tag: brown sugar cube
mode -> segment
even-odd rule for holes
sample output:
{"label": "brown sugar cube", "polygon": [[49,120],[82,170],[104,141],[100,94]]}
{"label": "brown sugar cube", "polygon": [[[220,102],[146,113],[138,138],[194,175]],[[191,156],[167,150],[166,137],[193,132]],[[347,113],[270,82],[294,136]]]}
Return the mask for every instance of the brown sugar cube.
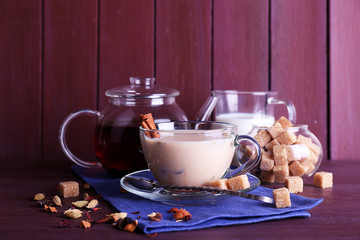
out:
{"label": "brown sugar cube", "polygon": [[265,147],[267,150],[272,151],[273,151],[273,146],[280,145],[280,143],[275,139],[273,139],[273,140],[266,144]]}
{"label": "brown sugar cube", "polygon": [[263,157],[264,157],[268,158],[273,159],[273,155],[271,151],[267,151],[263,149],[261,149],[262,158]]}
{"label": "brown sugar cube", "polygon": [[[240,147],[240,151],[242,152],[244,158],[247,159],[251,157],[253,153],[253,152],[252,148],[247,145],[244,145]],[[244,146],[246,147],[243,147]]]}
{"label": "brown sugar cube", "polygon": [[246,174],[231,178],[228,179],[228,184],[230,189],[236,191],[242,190],[250,187],[250,184],[247,176],[248,175],[244,175]]}
{"label": "brown sugar cube", "polygon": [[289,190],[287,188],[283,187],[283,188],[274,189],[273,192],[273,196],[276,208],[280,208],[291,207],[291,203],[290,194]]}
{"label": "brown sugar cube", "polygon": [[282,144],[286,145],[290,145],[296,142],[296,135],[292,132],[286,131],[282,133],[276,138],[279,143]]}
{"label": "brown sugar cube", "polygon": [[280,183],[284,183],[285,181],[285,177],[289,176],[289,167],[286,163],[286,165],[277,166],[275,165],[273,169],[273,172],[275,176],[275,182]]}
{"label": "brown sugar cube", "polygon": [[311,144],[307,144],[308,148],[312,151],[314,152],[317,157],[320,155],[321,151],[320,147],[313,143],[309,143]]}
{"label": "brown sugar cube", "polygon": [[307,169],[305,173],[305,175],[307,175],[313,172],[315,168],[315,166],[312,162],[311,163],[309,159],[302,159],[304,160],[300,160],[301,165],[302,165]]}
{"label": "brown sugar cube", "polygon": [[321,150],[319,146],[313,143],[312,142],[311,138],[304,137],[303,135],[299,135],[297,138],[297,139],[296,143],[303,144],[305,144],[310,150],[314,152],[316,156],[320,156],[319,155],[321,152]]}
{"label": "brown sugar cube", "polygon": [[293,147],[297,145],[291,145],[286,147],[287,158],[288,162],[299,160],[301,160],[301,155],[297,148]]}
{"label": "brown sugar cube", "polygon": [[262,158],[260,164],[260,169],[264,171],[272,171],[272,170],[274,166],[274,160],[265,156],[262,156]]}
{"label": "brown sugar cube", "polygon": [[287,156],[286,145],[277,145],[273,147],[273,153],[274,157],[275,165],[284,165],[288,163],[287,160]]}
{"label": "brown sugar cube", "polygon": [[270,160],[275,160],[273,158],[273,154],[272,153],[268,151],[263,150],[261,151],[262,157],[263,160],[264,158]]}
{"label": "brown sugar cube", "polygon": [[308,158],[310,155],[310,151],[308,147],[304,144],[293,144],[295,145],[290,145],[286,147],[287,155],[287,159],[289,162]]}
{"label": "brown sugar cube", "polygon": [[303,192],[303,181],[301,177],[297,176],[290,176],[285,178],[285,187],[288,188],[290,193],[299,193]]}
{"label": "brown sugar cube", "polygon": [[289,162],[308,158],[310,155],[310,151],[308,147],[304,144],[293,144],[295,145],[291,145],[287,146],[286,151],[288,159]]}
{"label": "brown sugar cube", "polygon": [[311,176],[312,175],[314,170],[315,170],[315,166],[313,164],[309,163],[308,164],[308,165],[303,164],[306,168],[307,166],[307,171],[305,173],[306,175],[310,175]]}
{"label": "brown sugar cube", "polygon": [[269,183],[274,183],[275,181],[275,176],[273,172],[271,171],[272,172],[265,171],[261,171],[260,176],[262,182]]}
{"label": "brown sugar cube", "polygon": [[285,128],[293,127],[292,123],[285,117],[283,116],[279,118],[276,122],[279,122],[277,123],[281,124],[282,127]]}
{"label": "brown sugar cube", "polygon": [[308,169],[307,167],[302,165],[299,161],[293,161],[289,166],[289,170],[292,175],[295,176],[302,176],[306,173]]}
{"label": "brown sugar cube", "polygon": [[275,122],[272,126],[268,128],[268,131],[272,138],[276,138],[278,136],[283,132],[285,131],[281,124],[277,122]]}
{"label": "brown sugar cube", "polygon": [[309,157],[305,160],[307,160],[313,164],[313,165],[317,165],[316,164],[318,160],[318,155],[317,157],[313,151],[309,151]]}
{"label": "brown sugar cube", "polygon": [[228,180],[229,179],[221,179],[214,181],[210,182],[210,186],[214,187],[215,188],[229,189]]}
{"label": "brown sugar cube", "polygon": [[68,181],[66,182],[61,182],[59,183],[59,187],[60,195],[61,195],[65,198],[71,197],[75,197],[79,196],[79,185],[77,182],[73,181]]}
{"label": "brown sugar cube", "polygon": [[334,186],[333,185],[333,174],[330,172],[316,172],[314,176],[314,186],[322,188],[326,188]]}
{"label": "brown sugar cube", "polygon": [[297,138],[297,139],[296,143],[300,144],[304,144],[306,145],[312,143],[312,142],[311,138],[306,137],[302,135],[299,135]]}
{"label": "brown sugar cube", "polygon": [[267,143],[271,141],[271,137],[268,131],[264,129],[260,129],[262,130],[259,130],[254,138],[258,143],[261,146],[259,147],[264,147]]}

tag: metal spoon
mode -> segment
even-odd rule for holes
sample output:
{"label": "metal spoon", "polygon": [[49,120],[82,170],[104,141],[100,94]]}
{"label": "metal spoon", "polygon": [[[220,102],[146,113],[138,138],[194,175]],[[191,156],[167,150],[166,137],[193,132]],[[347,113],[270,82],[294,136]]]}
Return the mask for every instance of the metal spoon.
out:
{"label": "metal spoon", "polygon": [[190,186],[168,185],[162,185],[155,181],[141,178],[138,178],[126,176],[125,178],[124,176],[124,182],[127,182],[137,188],[148,191],[153,190],[156,188],[161,188],[169,190],[185,190],[200,191],[204,191],[219,194],[217,193],[223,194],[227,194],[255,200],[267,203],[273,203],[273,199],[269,197],[252,194],[236,191],[225,189],[211,187],[201,186]]}

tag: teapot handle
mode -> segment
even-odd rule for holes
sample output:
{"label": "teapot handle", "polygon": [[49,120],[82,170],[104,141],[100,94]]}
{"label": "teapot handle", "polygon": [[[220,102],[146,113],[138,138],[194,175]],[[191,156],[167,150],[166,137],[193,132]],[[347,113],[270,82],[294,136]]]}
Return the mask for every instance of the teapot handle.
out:
{"label": "teapot handle", "polygon": [[60,128],[59,135],[60,145],[62,150],[69,159],[80,166],[88,168],[91,167],[96,166],[100,166],[100,163],[96,162],[87,162],[80,159],[73,154],[69,149],[66,142],[66,131],[69,124],[73,119],[81,115],[94,115],[98,117],[100,117],[100,112],[91,110],[82,110],[75,112],[68,115],[62,124]]}
{"label": "teapot handle", "polygon": [[207,99],[196,115],[195,118],[196,121],[207,121],[209,118],[219,99],[219,98],[215,96],[211,96],[207,98]]}

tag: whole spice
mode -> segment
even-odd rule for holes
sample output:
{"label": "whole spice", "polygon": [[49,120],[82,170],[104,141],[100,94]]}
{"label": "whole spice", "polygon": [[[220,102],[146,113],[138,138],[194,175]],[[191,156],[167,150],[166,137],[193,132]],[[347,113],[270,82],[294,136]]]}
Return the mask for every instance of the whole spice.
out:
{"label": "whole spice", "polygon": [[175,211],[173,215],[173,218],[178,221],[187,221],[191,219],[191,215],[188,211],[184,209],[180,209],[180,210]]}
{"label": "whole spice", "polygon": [[93,222],[93,220],[90,215],[89,212],[85,211],[86,216],[87,216],[89,221],[92,222]]}
{"label": "whole spice", "polygon": [[[146,113],[148,114],[141,114],[139,115],[141,122],[141,126],[145,129],[152,130],[156,130],[156,126],[152,115],[151,113]],[[150,131],[145,133],[149,137],[155,138],[159,138],[160,136],[158,131]],[[150,135],[149,133],[150,132]]]}
{"label": "whole spice", "polygon": [[55,207],[51,207],[51,206],[46,205],[45,204],[44,209],[46,212],[55,213],[57,212],[57,209]]}
{"label": "whole spice", "polygon": [[98,205],[98,201],[96,199],[92,199],[94,200],[91,200],[87,206],[85,207],[90,209],[96,207]]}
{"label": "whole spice", "polygon": [[55,195],[53,198],[53,200],[54,204],[58,206],[62,206],[62,204],[61,200],[59,196]]}
{"label": "whole spice", "polygon": [[46,205],[50,205],[48,206],[52,205],[52,202],[48,199],[44,198],[46,199],[40,200],[42,201],[37,201],[39,206],[42,207],[44,207]]}
{"label": "whole spice", "polygon": [[124,231],[133,232],[134,232],[138,224],[138,220],[134,220],[134,221],[130,223],[125,226]]}
{"label": "whole spice", "polygon": [[45,195],[42,193],[37,193],[36,195],[35,193],[34,200],[39,201],[43,200],[44,198],[45,200]]}
{"label": "whole spice", "polygon": [[79,208],[82,208],[88,205],[90,203],[87,201],[84,200],[80,201],[72,202],[73,205]]}
{"label": "whole spice", "polygon": [[169,213],[173,213],[179,211],[179,209],[174,207],[175,208],[171,208],[168,212]]}
{"label": "whole spice", "polygon": [[84,229],[89,228],[91,227],[91,223],[87,220],[81,220],[80,227],[81,228],[86,228]]}
{"label": "whole spice", "polygon": [[117,213],[113,213],[106,216],[107,221],[110,222],[117,222],[118,220],[122,220],[126,218],[127,217],[127,213],[125,212],[121,212]]}
{"label": "whole spice", "polygon": [[125,219],[119,219],[116,223],[116,229],[121,230],[123,231],[125,227],[126,226],[128,225],[130,221],[128,217],[123,218]]}
{"label": "whole spice", "polygon": [[66,210],[64,213],[64,215],[68,216],[67,217],[75,219],[76,218],[80,218],[82,216],[83,212],[81,210],[77,209],[68,209],[70,210]]}
{"label": "whole spice", "polygon": [[102,219],[98,220],[97,219],[96,223],[103,223],[107,222],[107,219],[105,218]]}
{"label": "whole spice", "polygon": [[150,220],[155,221],[161,221],[162,217],[162,214],[161,214],[157,212],[156,213],[154,212],[150,213],[152,214],[147,215]]}

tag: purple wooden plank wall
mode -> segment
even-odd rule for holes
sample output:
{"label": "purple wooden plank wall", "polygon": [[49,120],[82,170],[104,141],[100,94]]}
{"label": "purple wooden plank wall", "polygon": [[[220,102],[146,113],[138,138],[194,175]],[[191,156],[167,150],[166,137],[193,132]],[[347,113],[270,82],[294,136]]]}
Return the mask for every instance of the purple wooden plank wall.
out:
{"label": "purple wooden plank wall", "polygon": [[193,118],[211,91],[211,0],[200,0],[196,1],[190,0],[177,1],[157,0],[156,33],[156,75],[158,84],[169,86],[179,90],[181,94],[177,100],[178,104],[185,109],[189,119]]}
{"label": "purple wooden plank wall", "polygon": [[330,48],[330,92],[331,100],[330,104],[331,108],[330,114],[331,134],[331,155],[333,159],[359,159],[360,153],[360,148],[357,146],[360,141],[359,127],[356,127],[360,116],[360,74],[359,70],[360,58],[360,1],[356,0],[335,1],[331,0],[330,5],[331,25],[330,34],[331,43]]}
{"label": "purple wooden plank wall", "polygon": [[[281,96],[291,99],[296,105],[299,123],[307,123],[323,144],[326,156],[335,159],[358,158],[360,151],[356,146],[359,137],[353,127],[360,116],[358,95],[360,75],[356,72],[360,54],[360,16],[357,11],[360,7],[359,0],[336,1],[332,0],[300,0],[296,1],[264,0],[133,0],[2,0],[0,4],[0,107],[3,112],[0,116],[0,159],[12,158],[35,159],[66,159],[58,144],[58,131],[61,123],[68,114],[81,108],[102,109],[106,103],[104,93],[106,89],[127,84],[130,76],[157,76],[157,83],[178,89],[182,94],[176,99],[191,120],[213,89],[233,89],[247,91],[277,90]],[[92,130],[94,119],[85,118],[74,123],[70,130],[69,137],[71,147],[77,154],[93,157]]]}
{"label": "purple wooden plank wall", "polygon": [[326,37],[327,32],[326,17],[326,0],[305,0],[289,1],[273,0],[271,6],[271,89],[279,92],[282,97],[292,100],[296,108],[297,116],[297,124],[309,124],[309,130],[315,134],[322,144],[326,159],[327,153],[327,69],[326,59],[327,54],[326,49],[327,44]]}
{"label": "purple wooden plank wall", "polygon": [[99,66],[99,110],[103,109],[108,100],[104,94],[107,89],[127,85],[129,85],[129,77],[134,76],[146,76],[150,77],[154,76],[154,25],[153,21],[154,17],[154,1],[148,0],[137,0],[133,1],[123,0],[102,0],[100,3],[100,13]]}
{"label": "purple wooden plank wall", "polygon": [[[44,113],[43,132],[44,140],[43,144],[44,150],[44,159],[50,159],[63,157],[59,146],[58,135],[60,124],[69,113],[73,111],[85,108],[89,108],[96,109],[97,99],[97,18],[97,0],[80,0],[76,1],[68,0],[45,0],[44,5],[44,91],[43,103]],[[74,121],[69,128],[69,144],[76,153],[87,156],[87,148],[92,146],[93,141],[91,123],[84,119],[82,122],[79,118],[79,121]]]}
{"label": "purple wooden plank wall", "polygon": [[0,159],[17,158],[40,159],[41,155],[41,69],[41,0],[15,0],[13,1],[0,1],[0,107],[1,111],[0,118]]}
{"label": "purple wooden plank wall", "polygon": [[232,89],[243,91],[267,91],[269,88],[269,26],[269,5],[267,0],[248,0],[242,1],[232,0],[228,1],[214,0],[214,48],[213,58],[214,66],[213,72],[214,76],[214,89],[219,89],[223,90]]}

